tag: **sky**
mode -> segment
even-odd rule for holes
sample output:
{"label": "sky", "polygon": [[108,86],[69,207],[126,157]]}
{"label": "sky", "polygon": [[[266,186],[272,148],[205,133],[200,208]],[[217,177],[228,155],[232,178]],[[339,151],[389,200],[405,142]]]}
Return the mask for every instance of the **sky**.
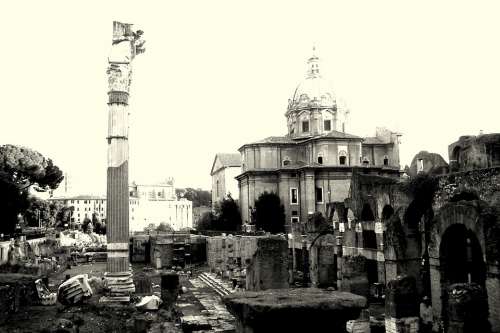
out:
{"label": "sky", "polygon": [[107,147],[107,58],[111,45],[113,20],[127,22],[144,31],[146,52],[134,58],[130,105],[130,181],[155,182],[174,176],[176,187],[211,188],[210,172],[215,154],[219,152],[236,152],[243,144],[286,133],[285,113],[288,101],[298,83],[305,78],[306,64],[314,44],[320,58],[322,75],[333,83],[334,93],[350,110],[349,133],[361,136],[373,136],[378,125],[402,133],[401,165],[409,164],[414,155],[422,150],[439,153],[448,161],[447,147],[461,135],[500,132],[500,21],[498,17],[500,5],[497,1],[219,1],[7,1],[0,12],[0,27],[3,32],[0,59],[0,142],[31,147],[51,159],[68,175],[72,192],[79,194],[104,194],[106,189]]}

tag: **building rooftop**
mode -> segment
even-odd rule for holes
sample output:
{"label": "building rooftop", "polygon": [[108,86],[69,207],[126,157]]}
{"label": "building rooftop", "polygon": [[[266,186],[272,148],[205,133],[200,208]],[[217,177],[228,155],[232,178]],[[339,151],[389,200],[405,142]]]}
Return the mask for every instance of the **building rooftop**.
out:
{"label": "building rooftop", "polygon": [[49,199],[51,200],[106,200],[106,196],[90,195],[78,195],[74,196],[65,196],[53,197]]}
{"label": "building rooftop", "polygon": [[241,155],[238,153],[216,153],[216,158],[218,157],[223,167],[240,167],[241,165]]}
{"label": "building rooftop", "polygon": [[311,140],[319,139],[324,138],[329,139],[327,138],[338,139],[355,139],[360,140],[363,138],[351,134],[337,131],[333,130],[333,131],[328,132],[312,136],[313,135],[305,136],[301,136],[293,138],[287,135],[283,136],[271,136],[258,141],[243,145],[268,144],[296,144]]}

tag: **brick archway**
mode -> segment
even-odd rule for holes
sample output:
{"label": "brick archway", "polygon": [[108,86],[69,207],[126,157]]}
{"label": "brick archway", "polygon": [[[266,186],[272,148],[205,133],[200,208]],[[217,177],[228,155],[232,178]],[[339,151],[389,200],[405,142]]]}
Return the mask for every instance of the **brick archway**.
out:
{"label": "brick archway", "polygon": [[[443,318],[443,308],[445,307],[446,297],[444,291],[451,283],[458,282],[467,282],[467,277],[468,273],[473,274],[475,279],[481,275],[480,281],[483,286],[485,286],[486,267],[485,256],[486,251],[485,228],[481,214],[482,203],[478,201],[462,201],[445,204],[437,213],[434,218],[431,229],[431,239],[428,249],[429,253],[431,284],[431,292],[432,304],[435,317],[439,318]],[[468,256],[467,252],[461,251],[454,251],[455,248],[468,243],[467,239],[470,240],[473,253],[469,253],[475,262],[475,273],[470,273],[465,267],[460,267],[460,256]],[[477,271],[483,269],[484,274]]]}

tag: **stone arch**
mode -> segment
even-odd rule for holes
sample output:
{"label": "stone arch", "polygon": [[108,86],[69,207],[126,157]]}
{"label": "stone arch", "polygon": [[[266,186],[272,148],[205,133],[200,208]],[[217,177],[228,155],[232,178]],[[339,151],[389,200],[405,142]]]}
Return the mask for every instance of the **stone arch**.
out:
{"label": "stone arch", "polygon": [[333,233],[333,229],[331,232],[326,232],[325,234],[321,234],[316,237],[311,244],[309,251],[309,257],[310,277],[313,285],[319,287],[326,287],[335,286],[337,283],[337,256],[335,253],[335,241]]}
{"label": "stone arch", "polygon": [[486,265],[480,243],[477,237],[472,230],[468,229],[464,224],[456,224],[449,226],[442,235],[439,251],[441,274],[441,279],[447,286],[456,283],[464,283],[473,282],[479,284],[484,288],[486,276]]}
{"label": "stone arch", "polygon": [[447,228],[454,224],[463,224],[466,228],[474,233],[479,241],[482,253],[486,253],[485,237],[483,224],[480,215],[478,201],[472,201],[468,202],[463,201],[455,203],[449,203],[443,206],[437,213],[434,219],[430,232],[432,236],[429,251],[430,256],[439,259],[439,251],[441,244],[442,237]]}
{"label": "stone arch", "polygon": [[[467,273],[466,263],[458,263],[464,254],[461,244],[467,243],[467,238],[470,238],[470,252],[472,260],[476,261],[474,269],[474,279],[481,282],[486,271],[487,267],[485,262],[486,244],[484,219],[482,215],[482,210],[485,205],[481,200],[470,201],[450,202],[443,206],[434,217],[430,231],[431,237],[428,247],[430,262],[431,294],[434,313],[437,317],[443,318],[446,301],[445,289],[453,282],[463,280]],[[486,287],[486,294],[496,293]],[[490,312],[490,319],[499,315]]]}
{"label": "stone arch", "polygon": [[364,221],[373,221],[375,220],[375,216],[371,207],[370,204],[366,203],[365,203],[362,208],[361,215],[361,220]]}

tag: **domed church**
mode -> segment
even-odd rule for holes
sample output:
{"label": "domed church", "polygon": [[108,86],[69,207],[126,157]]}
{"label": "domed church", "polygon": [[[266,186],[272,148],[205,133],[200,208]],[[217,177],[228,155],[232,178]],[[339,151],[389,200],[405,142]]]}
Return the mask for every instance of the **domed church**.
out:
{"label": "domed church", "polygon": [[375,137],[361,137],[347,133],[348,110],[338,105],[330,82],[322,77],[320,72],[319,59],[313,52],[313,56],[307,60],[307,71],[305,79],[299,83],[288,102],[286,114],[288,134],[284,136],[271,136],[256,142],[245,144],[239,149],[242,161],[241,174],[236,177],[239,187],[239,201],[243,223],[250,223],[252,210],[259,195],[265,191],[277,193],[285,209],[287,225],[291,223],[306,222],[309,215],[319,211],[330,220],[332,202],[342,202],[348,197],[352,173],[358,168],[364,173],[393,177],[400,177],[399,154],[399,134],[383,128],[377,128]]}

